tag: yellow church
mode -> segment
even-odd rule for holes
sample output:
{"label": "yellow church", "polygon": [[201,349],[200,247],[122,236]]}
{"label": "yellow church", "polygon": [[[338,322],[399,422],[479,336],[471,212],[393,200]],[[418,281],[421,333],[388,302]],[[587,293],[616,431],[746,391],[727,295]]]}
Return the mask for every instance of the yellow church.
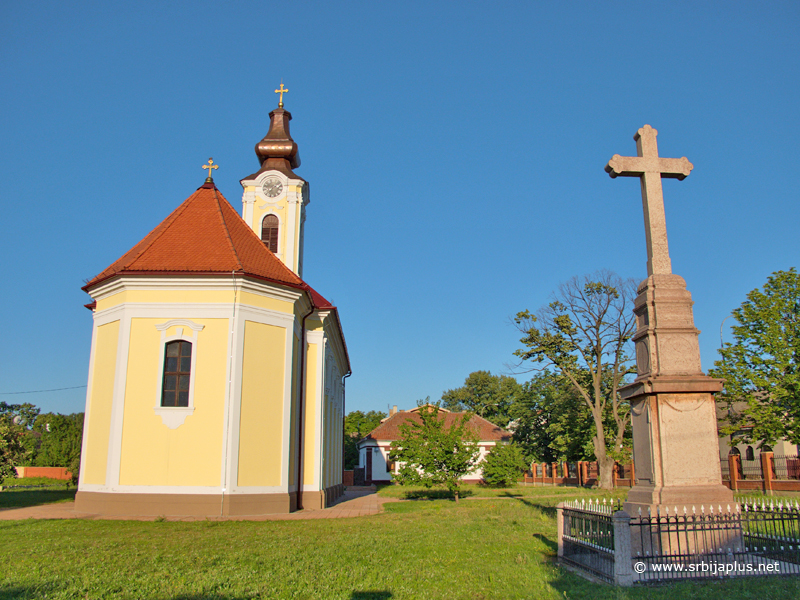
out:
{"label": "yellow church", "polygon": [[342,470],[344,379],[352,372],[337,309],[303,281],[303,234],[309,195],[309,184],[292,171],[300,166],[298,148],[289,133],[290,114],[281,103],[271,114],[268,134],[255,146],[261,169],[243,179],[242,217],[231,206],[212,181],[213,161],[209,160],[207,181],[137,244],[82,288],[92,297],[93,326],[81,464],[76,511],[109,515],[147,515],[240,516],[290,512],[303,508],[324,508],[343,493]]}

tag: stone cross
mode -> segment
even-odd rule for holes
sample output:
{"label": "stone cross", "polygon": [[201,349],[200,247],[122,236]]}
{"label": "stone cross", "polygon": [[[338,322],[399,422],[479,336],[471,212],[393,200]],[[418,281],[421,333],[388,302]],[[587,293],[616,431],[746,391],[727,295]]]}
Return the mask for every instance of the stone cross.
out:
{"label": "stone cross", "polygon": [[641,184],[647,248],[647,266],[648,276],[655,274],[671,274],[671,262],[669,257],[661,177],[684,180],[694,167],[685,156],[679,159],[658,157],[657,130],[646,124],[638,130],[634,137],[637,144],[637,157],[625,157],[615,154],[604,168],[613,179],[618,176],[639,177]]}
{"label": "stone cross", "polygon": [[282,99],[283,94],[288,92],[289,90],[288,89],[284,89],[284,85],[281,81],[280,88],[281,89],[276,89],[275,92],[276,93],[280,94],[279,99],[279,108],[283,108],[284,105]]}
{"label": "stone cross", "polygon": [[212,169],[217,169],[220,167],[217,165],[213,164],[213,159],[209,157],[208,164],[206,165],[202,165],[203,170],[204,169],[208,169],[208,176],[206,181],[208,182],[212,182],[213,181],[212,176]]}

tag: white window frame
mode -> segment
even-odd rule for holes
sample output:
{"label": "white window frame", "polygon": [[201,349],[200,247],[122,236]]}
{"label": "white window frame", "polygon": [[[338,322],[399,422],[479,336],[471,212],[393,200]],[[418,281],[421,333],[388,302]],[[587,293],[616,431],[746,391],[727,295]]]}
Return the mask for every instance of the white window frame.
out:
{"label": "white window frame", "polygon": [[[196,376],[196,362],[198,351],[198,333],[204,329],[204,325],[198,324],[186,319],[173,319],[156,325],[156,329],[161,331],[159,364],[156,403],[154,410],[155,414],[161,417],[162,423],[170,429],[175,429],[182,425],[185,421],[195,410],[193,400]],[[192,344],[190,375],[190,381],[187,407],[169,407],[161,406],[163,390],[166,344],[178,340],[186,341]],[[167,336],[167,330],[173,327],[177,327],[173,335]]]}

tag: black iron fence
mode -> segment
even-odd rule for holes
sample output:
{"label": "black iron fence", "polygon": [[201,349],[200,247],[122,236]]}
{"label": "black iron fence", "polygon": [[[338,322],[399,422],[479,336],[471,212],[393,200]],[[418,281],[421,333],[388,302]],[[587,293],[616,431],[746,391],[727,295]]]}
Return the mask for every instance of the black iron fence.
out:
{"label": "black iron fence", "polygon": [[603,501],[576,501],[559,504],[558,520],[559,542],[559,560],[600,580],[621,585],[644,584],[671,580],[781,575],[800,575],[800,505],[796,502],[755,502],[750,499],[738,499],[732,506],[674,507],[644,514],[639,511],[633,517],[621,511],[621,506]]}
{"label": "black iron fence", "polygon": [[614,583],[614,536],[612,514],[622,506],[609,503],[605,500],[601,501],[584,500],[564,503],[561,510],[562,518],[560,535],[562,547],[560,556],[561,560],[610,583]]}

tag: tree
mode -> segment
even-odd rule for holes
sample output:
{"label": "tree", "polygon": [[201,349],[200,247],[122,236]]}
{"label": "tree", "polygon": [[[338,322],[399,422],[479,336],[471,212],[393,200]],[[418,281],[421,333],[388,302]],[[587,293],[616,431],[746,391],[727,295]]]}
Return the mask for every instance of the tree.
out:
{"label": "tree", "polygon": [[10,404],[0,401],[0,418],[6,417],[12,423],[18,427],[22,434],[19,440],[24,448],[24,458],[18,466],[26,463],[30,464],[37,452],[39,444],[39,440],[38,435],[34,435],[32,429],[40,409],[30,403],[14,404]]}
{"label": "tree", "polygon": [[390,450],[390,459],[399,462],[401,466],[393,479],[401,485],[421,485],[426,488],[443,485],[454,494],[455,500],[458,501],[461,478],[475,468],[480,453],[477,435],[468,424],[472,414],[467,413],[459,417],[449,426],[445,426],[445,413],[440,415],[438,405],[427,405],[418,412],[419,422],[411,418],[398,427],[402,438],[392,443]]}
{"label": "tree", "polygon": [[595,456],[592,441],[595,429],[591,413],[584,400],[568,379],[561,375],[545,370],[523,384],[521,396],[511,409],[513,420],[511,427],[514,434],[514,443],[521,447],[528,462],[545,462],[591,460]]}
{"label": "tree", "polygon": [[487,484],[494,487],[511,487],[515,485],[523,471],[527,470],[528,464],[519,446],[512,444],[500,444],[493,448],[482,465],[483,477]]}
{"label": "tree", "polygon": [[382,420],[387,417],[386,413],[375,411],[370,411],[366,413],[359,410],[350,412],[345,416],[344,425],[344,469],[347,470],[354,468],[359,462],[359,456],[357,443],[378,426]]}
{"label": "tree", "polygon": [[521,386],[513,377],[492,375],[490,371],[477,371],[472,373],[466,378],[463,386],[444,392],[441,399],[442,407],[452,411],[471,411],[497,425],[505,427],[509,423],[511,407],[521,394]]}
{"label": "tree", "polygon": [[[515,323],[524,336],[520,341],[527,347],[513,353],[523,361],[529,360],[553,368],[570,382],[589,410],[594,426],[592,445],[600,472],[600,488],[607,489],[612,488],[612,470],[615,462],[624,446],[625,435],[630,423],[629,406],[619,397],[619,388],[629,373],[634,373],[629,352],[630,340],[635,330],[632,302],[635,295],[635,284],[633,280],[624,280],[612,273],[604,271],[591,276],[576,277],[561,285],[550,303],[542,308],[534,315],[527,310],[516,314]],[[606,411],[610,411],[612,431],[607,432]],[[611,437],[612,445],[607,444],[607,437]]]}
{"label": "tree", "polygon": [[7,414],[0,414],[0,483],[7,478],[12,478],[16,477],[15,467],[21,465],[23,461],[27,458],[28,452],[22,442],[25,431],[23,426],[16,422]]}
{"label": "tree", "polygon": [[69,467],[75,464],[76,458],[79,465],[81,449],[84,419],[84,413],[66,415],[51,413],[47,413],[38,415],[32,430],[40,434],[40,445],[34,461],[35,466],[44,466]]}
{"label": "tree", "polygon": [[787,271],[777,271],[770,276],[763,288],[750,291],[746,301],[732,312],[738,324],[732,327],[735,342],[725,344],[720,351],[721,357],[710,372],[712,376],[725,379],[724,390],[717,398],[731,409],[734,403],[746,402],[746,408],[740,412],[729,410],[729,422],[720,429],[723,434],[740,433],[746,441],[770,444],[785,437],[794,444],[800,443],[800,277],[794,267]]}

